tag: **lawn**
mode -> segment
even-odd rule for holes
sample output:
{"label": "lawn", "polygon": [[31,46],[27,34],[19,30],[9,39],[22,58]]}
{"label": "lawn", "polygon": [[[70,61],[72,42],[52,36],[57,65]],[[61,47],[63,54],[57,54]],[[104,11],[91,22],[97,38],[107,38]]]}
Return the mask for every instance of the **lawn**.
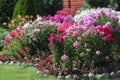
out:
{"label": "lawn", "polygon": [[36,68],[32,67],[28,67],[27,65],[18,66],[12,65],[0,65],[0,80],[57,80],[53,77],[45,77],[41,75],[37,76],[39,75],[36,75]]}
{"label": "lawn", "polygon": [[[56,78],[52,76],[50,77],[46,77],[42,75],[37,75],[36,72],[36,68],[27,66],[27,65],[18,66],[12,65],[0,65],[0,80],[58,80]],[[99,79],[102,80],[120,80],[120,76],[119,78],[104,79]],[[73,79],[67,79],[70,80],[75,80]],[[86,79],[82,79],[80,80],[84,80]],[[92,80],[94,79],[89,79]],[[94,80],[96,80],[95,78]]]}

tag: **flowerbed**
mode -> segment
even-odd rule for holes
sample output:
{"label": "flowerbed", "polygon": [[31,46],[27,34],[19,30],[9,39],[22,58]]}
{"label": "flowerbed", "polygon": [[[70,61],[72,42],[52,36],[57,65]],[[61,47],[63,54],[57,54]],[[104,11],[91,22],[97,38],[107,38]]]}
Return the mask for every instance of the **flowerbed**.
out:
{"label": "flowerbed", "polygon": [[118,37],[120,33],[119,20],[119,16],[117,12],[107,8],[97,8],[99,9],[95,9],[95,11],[92,10],[87,12],[87,14],[82,14],[78,15],[81,17],[76,18],[77,16],[74,17],[69,9],[58,11],[55,16],[40,17],[31,23],[27,23],[23,26],[20,26],[9,33],[2,42],[4,45],[4,51],[2,52],[9,54],[14,58],[12,59],[22,59],[20,58],[26,59],[24,58],[30,59],[39,58],[40,62],[36,63],[40,65],[38,65],[38,69],[50,75],[54,74],[58,76],[64,75],[65,76],[70,74],[81,75],[91,73],[96,74],[115,71],[120,69],[119,65],[120,55],[120,38]]}

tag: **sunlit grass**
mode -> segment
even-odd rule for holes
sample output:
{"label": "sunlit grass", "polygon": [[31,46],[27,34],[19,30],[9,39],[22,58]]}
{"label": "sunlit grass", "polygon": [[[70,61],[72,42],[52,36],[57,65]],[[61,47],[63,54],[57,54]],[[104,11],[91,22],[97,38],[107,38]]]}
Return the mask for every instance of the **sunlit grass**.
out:
{"label": "sunlit grass", "polygon": [[56,80],[56,78],[52,77],[44,77],[43,75],[39,75],[39,77],[36,73],[36,68],[32,67],[28,67],[27,65],[18,66],[12,65],[0,65],[0,80]]}
{"label": "sunlit grass", "polygon": [[[53,76],[49,76],[37,75],[36,73],[37,69],[33,67],[29,67],[28,65],[23,65],[19,66],[13,65],[0,65],[0,80],[58,80]],[[117,78],[103,79],[98,79],[101,80],[120,80],[120,77],[115,77]],[[91,80],[98,80],[96,79],[88,79]],[[73,79],[66,79],[69,80],[75,80]],[[83,80],[89,80],[87,79],[80,79]]]}

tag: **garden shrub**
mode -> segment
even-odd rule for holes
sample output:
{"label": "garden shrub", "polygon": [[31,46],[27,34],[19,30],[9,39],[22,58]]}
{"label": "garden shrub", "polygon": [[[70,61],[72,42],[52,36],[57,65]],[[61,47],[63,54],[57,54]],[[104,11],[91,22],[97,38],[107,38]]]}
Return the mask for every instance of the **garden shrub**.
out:
{"label": "garden shrub", "polygon": [[[17,28],[11,31],[8,35],[8,36],[5,37],[2,42],[3,42],[4,46],[4,52],[8,54],[12,54],[15,57],[14,55],[17,54],[17,55],[21,54],[21,49],[24,54],[25,54],[25,45],[28,49],[29,47],[29,53],[28,51],[26,52],[30,54],[28,54],[23,56],[22,54],[22,58],[26,56],[27,57],[31,58],[32,57],[41,57],[43,53],[44,57],[45,57],[46,52],[48,55],[50,51],[48,47],[48,42],[49,44],[48,38],[50,34],[50,33],[55,32],[56,32],[57,26],[61,24],[63,25],[63,22],[69,22],[71,16],[69,14],[72,12],[68,9],[60,11],[59,11],[58,11],[56,15],[55,16],[51,16],[41,17],[39,16],[36,20],[31,23],[26,23],[25,25],[17,27]],[[12,45],[13,47],[10,46]],[[70,22],[69,24],[71,24]]]}
{"label": "garden shrub", "polygon": [[[115,62],[119,61],[118,56],[120,56],[119,51],[120,51],[119,40],[117,37],[118,36],[120,32],[118,23],[119,19],[115,13],[110,9],[104,8],[98,8],[96,11],[88,13],[80,18],[79,18],[77,22],[76,22],[71,26],[67,27],[63,25],[58,27],[57,30],[58,32],[55,34],[51,34],[49,38],[50,44],[50,48],[53,55],[53,61],[55,66],[59,68],[65,69],[69,69],[82,68],[82,66],[86,65],[87,68],[91,70],[92,69],[98,65],[100,63],[110,64],[108,63],[111,62]],[[59,28],[60,27],[62,28]]]}
{"label": "garden shrub", "polygon": [[[49,21],[45,21],[37,20],[35,21],[30,24],[31,23],[27,23],[23,26],[20,26],[10,32],[2,41],[2,42],[4,45],[4,53],[9,54],[12,56],[14,56],[12,57],[16,59],[18,58],[22,58],[26,57],[28,58],[41,57],[43,51],[43,53],[44,53],[49,51],[48,46],[47,48],[49,41],[47,40],[49,36],[49,35],[53,30],[54,32],[54,29],[56,26],[57,25]],[[46,54],[47,56],[47,53]]]}
{"label": "garden shrub", "polygon": [[16,3],[12,17],[13,19],[17,17],[17,15],[25,16],[26,15],[31,15],[35,16],[37,13],[36,14],[35,1],[34,0],[28,1],[30,0],[20,0]]}

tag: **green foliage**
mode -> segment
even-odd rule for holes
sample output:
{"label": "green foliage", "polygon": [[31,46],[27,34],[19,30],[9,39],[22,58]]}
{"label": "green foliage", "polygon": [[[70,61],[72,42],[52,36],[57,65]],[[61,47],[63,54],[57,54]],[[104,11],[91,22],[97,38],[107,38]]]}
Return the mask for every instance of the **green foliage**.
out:
{"label": "green foliage", "polygon": [[12,18],[13,18],[13,19],[17,17],[17,15],[22,15],[23,16],[27,15],[31,15],[35,16],[36,14],[35,1],[34,0],[28,1],[30,0],[19,0],[16,4],[14,10]]}
{"label": "green foliage", "polygon": [[[3,23],[4,22],[8,22],[9,18],[11,18],[13,13],[13,11],[15,4],[17,1],[18,0],[0,0],[0,24]],[[1,26],[2,25],[0,25],[0,26]]]}
{"label": "green foliage", "polygon": [[118,6],[118,8],[116,10],[120,11],[120,0],[116,0],[112,1],[115,3],[115,1]]}
{"label": "green foliage", "polygon": [[117,2],[113,0],[110,0],[110,5],[109,3],[108,7],[113,9],[115,10],[118,9],[118,5],[119,6]]}
{"label": "green foliage", "polygon": [[64,0],[35,0],[37,12],[37,14],[44,15],[48,15],[49,14],[53,15],[57,12],[55,11],[62,9],[63,5],[62,7],[62,1]]}
{"label": "green foliage", "polygon": [[82,9],[85,8],[91,8],[104,7],[108,7],[116,10],[120,10],[120,0],[85,0],[85,4],[83,5]]}
{"label": "green foliage", "polygon": [[[0,41],[5,37],[8,33],[8,31],[6,29],[0,28]],[[1,51],[3,44],[2,46],[1,41],[0,43],[0,49]]]}
{"label": "green foliage", "polygon": [[16,5],[14,9],[13,16],[14,19],[18,14],[19,16],[19,14],[23,16],[28,15],[33,15],[34,16],[38,14],[40,15],[44,15],[42,16],[50,14],[53,15],[55,14],[57,10],[62,9],[62,0],[30,0],[32,1],[26,0],[19,0]]}
{"label": "green foliage", "polygon": [[108,3],[109,5],[109,0],[84,0],[87,2],[85,3],[89,3],[87,4],[91,6],[92,7],[96,7],[94,8],[101,7],[107,7]]}

